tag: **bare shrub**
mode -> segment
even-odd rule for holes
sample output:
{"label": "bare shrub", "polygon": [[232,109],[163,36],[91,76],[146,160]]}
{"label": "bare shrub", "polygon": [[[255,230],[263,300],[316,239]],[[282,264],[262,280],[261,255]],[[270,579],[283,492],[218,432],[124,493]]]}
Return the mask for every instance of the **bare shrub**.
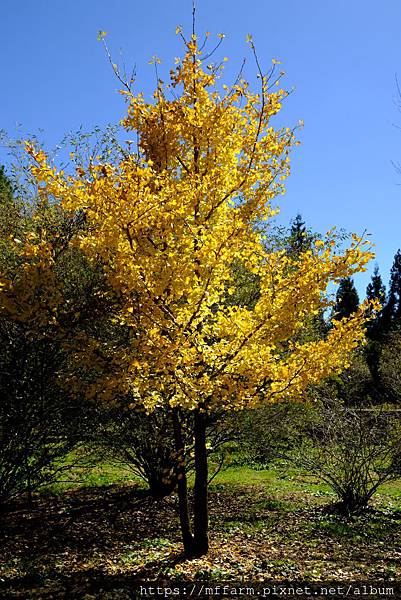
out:
{"label": "bare shrub", "polygon": [[304,445],[291,456],[294,462],[329,485],[339,498],[335,508],[340,512],[345,514],[359,512],[366,508],[371,498],[382,484],[400,478],[401,460],[401,425],[398,411],[373,408],[350,408],[335,400],[331,400],[323,403],[317,414],[317,419],[306,428]]}

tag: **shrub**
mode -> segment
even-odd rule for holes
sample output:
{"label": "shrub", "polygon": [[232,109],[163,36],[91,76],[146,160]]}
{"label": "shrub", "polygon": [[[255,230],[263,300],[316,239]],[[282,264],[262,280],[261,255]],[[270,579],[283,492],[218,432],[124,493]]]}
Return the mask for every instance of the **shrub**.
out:
{"label": "shrub", "polygon": [[401,458],[401,430],[398,412],[376,408],[350,408],[337,401],[332,400],[324,403],[318,412],[316,421],[305,429],[305,440],[300,450],[294,453],[291,457],[297,464],[329,485],[339,498],[335,507],[338,511],[345,514],[359,512],[367,507],[369,501],[382,483],[400,478]]}

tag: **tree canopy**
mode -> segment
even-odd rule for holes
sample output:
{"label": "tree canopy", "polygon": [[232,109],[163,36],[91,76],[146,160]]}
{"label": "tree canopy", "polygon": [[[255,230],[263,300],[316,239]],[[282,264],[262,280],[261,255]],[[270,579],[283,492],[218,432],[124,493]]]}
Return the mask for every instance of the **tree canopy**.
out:
{"label": "tree canopy", "polygon": [[[151,102],[128,91],[129,106],[124,123],[127,130],[138,133],[138,150],[125,155],[117,165],[92,161],[89,172],[68,176],[49,165],[44,152],[29,148],[38,163],[34,170],[42,197],[54,197],[67,212],[83,211],[90,226],[80,245],[91,258],[101,257],[110,284],[123,300],[119,319],[133,330],[129,346],[116,351],[117,376],[101,382],[94,392],[106,398],[118,389],[139,398],[150,410],[163,403],[186,408],[225,406],[237,408],[284,397],[302,395],[308,385],[344,368],[350,351],[363,339],[363,310],[358,311],[351,318],[336,322],[326,338],[310,343],[290,343],[307,318],[328,306],[327,285],[363,269],[372,256],[357,235],[344,253],[336,250],[333,233],[293,259],[283,251],[267,252],[255,223],[269,219],[277,212],[271,201],[284,191],[283,182],[289,173],[289,151],[294,142],[294,132],[286,127],[275,129],[271,123],[287,94],[282,88],[272,91],[272,73],[261,75],[261,91],[253,92],[241,75],[233,86],[219,85],[222,68],[205,65],[196,35],[185,41],[186,53],[171,72],[171,82],[165,86],[160,80]],[[236,259],[260,278],[260,296],[254,307],[226,305],[222,299],[233,290],[232,260]]]}

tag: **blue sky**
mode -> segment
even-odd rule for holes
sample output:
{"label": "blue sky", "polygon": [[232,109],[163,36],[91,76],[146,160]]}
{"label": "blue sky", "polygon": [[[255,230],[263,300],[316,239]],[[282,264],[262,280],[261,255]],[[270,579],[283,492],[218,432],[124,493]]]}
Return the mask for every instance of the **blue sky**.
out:
{"label": "blue sky", "polygon": [[[246,0],[197,0],[197,30],[226,33],[221,55],[229,57],[227,72],[229,78],[240,65],[244,56],[248,56],[247,74],[251,80],[255,73],[245,41],[248,32],[253,35],[261,62],[267,67],[273,57],[279,59],[286,73],[285,86],[297,88],[284,105],[281,121],[291,127],[303,118],[305,125],[300,135],[302,143],[292,154],[292,174],[287,184],[287,193],[280,201],[283,223],[300,211],[312,229],[324,232],[334,225],[359,233],[367,229],[376,245],[377,261],[386,284],[394,253],[401,245],[401,178],[391,162],[401,161],[401,125],[401,113],[397,109],[396,73],[401,78],[401,1],[335,0],[324,2],[317,0]],[[68,131],[116,122],[124,115],[125,107],[101,44],[96,40],[99,29],[107,31],[107,40],[115,62],[125,62],[128,68],[136,63],[137,77],[136,88],[151,92],[155,74],[147,62],[155,53],[162,59],[161,72],[171,67],[175,57],[183,53],[175,31],[177,23],[189,30],[191,19],[191,0],[152,0],[148,2],[133,0],[35,0],[2,0],[0,50],[2,91],[0,97],[0,126],[12,136],[44,129],[41,136],[49,147],[54,146]],[[357,276],[356,284],[363,295],[370,274]],[[1,162],[8,160],[2,152]]]}

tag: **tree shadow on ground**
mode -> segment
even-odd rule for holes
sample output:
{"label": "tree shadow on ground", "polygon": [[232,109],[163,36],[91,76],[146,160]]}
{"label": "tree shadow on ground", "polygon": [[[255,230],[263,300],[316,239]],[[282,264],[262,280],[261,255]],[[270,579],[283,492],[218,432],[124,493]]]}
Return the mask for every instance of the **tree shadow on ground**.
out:
{"label": "tree shadow on ground", "polygon": [[348,572],[358,579],[399,574],[401,536],[398,510],[372,510],[352,520],[328,514],[322,499],[309,494],[270,496],[265,487],[235,486],[224,491],[212,489],[210,495],[211,521],[211,551],[207,558],[189,561],[182,555],[175,494],[163,500],[153,499],[147,492],[134,486],[111,486],[103,488],[82,489],[60,495],[36,496],[34,509],[29,510],[19,501],[0,517],[0,598],[40,599],[83,598],[87,600],[137,597],[140,582],[158,581],[167,585],[177,578],[196,580],[207,576],[223,582],[225,576],[234,580],[262,578],[280,579],[284,570],[301,579],[319,571],[325,577]]}
{"label": "tree shadow on ground", "polygon": [[173,509],[173,503],[168,501],[158,501],[152,498],[147,491],[133,486],[121,488],[114,486],[96,489],[82,489],[59,496],[39,497],[33,508],[29,510],[20,503],[15,505],[1,515],[0,530],[3,540],[8,540],[12,543],[24,542],[27,536],[43,551],[48,545],[56,552],[67,547],[73,550],[108,543],[111,531],[114,538],[123,541],[138,541],[143,539],[149,531],[149,521],[151,525],[152,535],[165,533],[165,522],[160,522],[160,518],[166,510],[169,516]]}
{"label": "tree shadow on ground", "polygon": [[[2,543],[0,550],[0,565],[4,574],[0,583],[0,597],[7,598],[12,589],[14,596],[24,598],[28,588],[43,587],[45,580],[63,581],[62,586],[72,590],[77,580],[80,585],[93,575],[95,584],[101,578],[107,588],[109,577],[91,568],[85,570],[85,565],[94,556],[118,553],[127,548],[134,550],[148,540],[149,546],[154,538],[177,537],[177,530],[175,520],[175,501],[171,498],[156,500],[146,491],[133,486],[124,487],[110,486],[106,488],[84,489],[66,493],[61,496],[36,497],[34,507],[29,510],[21,501],[8,506],[8,510],[1,515],[0,532]],[[68,572],[80,569],[78,573],[68,576]],[[47,598],[42,588],[40,597]],[[10,592],[1,592],[5,587]],[[18,596],[18,589],[23,594]]]}
{"label": "tree shadow on ground", "polygon": [[[152,582],[148,578],[121,574],[111,575],[106,574],[100,569],[89,569],[70,575],[62,575],[50,582],[39,576],[22,577],[8,582],[0,583],[0,598],[9,599],[19,598],[25,600],[40,600],[83,599],[88,600],[135,599],[145,597],[141,592],[141,586],[148,589]],[[153,582],[157,586],[167,587],[171,586],[171,577],[158,577],[157,582]]]}

